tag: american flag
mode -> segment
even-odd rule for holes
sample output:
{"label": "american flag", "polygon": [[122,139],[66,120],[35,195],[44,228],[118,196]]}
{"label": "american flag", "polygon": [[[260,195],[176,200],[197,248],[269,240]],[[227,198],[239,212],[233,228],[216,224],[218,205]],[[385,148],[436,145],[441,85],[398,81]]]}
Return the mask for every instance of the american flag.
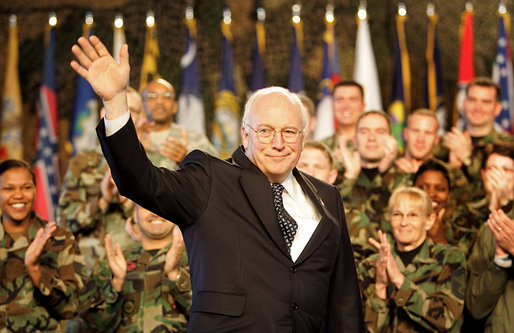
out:
{"label": "american flag", "polygon": [[495,126],[504,131],[514,133],[514,82],[512,60],[508,36],[505,23],[508,14],[505,14],[499,16],[499,32],[495,62],[493,66],[493,80],[501,86],[502,92],[500,99],[502,109],[500,113],[497,117]]}
{"label": "american flag", "polygon": [[43,76],[39,99],[37,107],[38,111],[36,122],[36,155],[34,161],[34,171],[36,175],[36,200],[34,210],[44,219],[51,220],[55,219],[55,208],[57,204],[58,196],[58,178],[59,174],[58,170],[57,147],[57,102],[55,72],[55,29],[53,26],[49,32],[48,43],[46,49]]}

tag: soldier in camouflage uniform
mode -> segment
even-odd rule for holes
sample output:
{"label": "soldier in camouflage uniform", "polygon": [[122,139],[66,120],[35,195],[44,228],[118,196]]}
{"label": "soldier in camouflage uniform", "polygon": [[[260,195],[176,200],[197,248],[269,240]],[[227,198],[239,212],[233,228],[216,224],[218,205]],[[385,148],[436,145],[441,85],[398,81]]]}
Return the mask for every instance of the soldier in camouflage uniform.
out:
{"label": "soldier in camouflage uniform", "polygon": [[364,89],[357,81],[340,81],[334,87],[332,91],[332,104],[334,116],[338,124],[337,132],[332,135],[321,140],[330,150],[333,154],[335,159],[335,166],[339,174],[336,184],[340,183],[343,179],[344,175],[344,162],[341,153],[341,145],[347,148],[352,152],[355,150],[354,140],[356,131],[356,125],[358,117],[364,112],[366,105],[364,101]]}
{"label": "soldier in camouflage uniform", "polygon": [[500,209],[491,214],[486,224],[483,224],[478,234],[476,243],[472,249],[468,264],[469,273],[466,295],[466,307],[475,318],[485,321],[485,328],[476,326],[477,322],[472,322],[473,326],[469,326],[469,330],[487,332],[514,332],[514,317],[511,312],[514,307],[514,267],[511,262],[514,257],[514,209],[507,215]]}
{"label": "soldier in camouflage uniform", "polygon": [[338,186],[343,199],[348,226],[356,260],[362,259],[377,251],[369,245],[368,238],[375,236],[378,229],[388,230],[389,226],[382,223],[385,219],[384,213],[391,193],[396,187],[407,184],[408,179],[393,163],[396,157],[397,145],[394,138],[390,133],[390,118],[382,111],[367,111],[360,116],[357,122],[357,131],[355,139],[357,150],[352,153],[349,149],[343,148],[341,150],[345,165],[344,180]]}
{"label": "soldier in camouflage uniform", "polygon": [[390,201],[392,231],[394,240],[379,230],[379,242],[371,238],[370,242],[380,251],[358,264],[358,270],[364,306],[366,327],[369,332],[417,332],[434,331],[459,332],[462,322],[462,315],[466,282],[466,263],[464,254],[459,249],[434,242],[427,237],[427,233],[436,219],[431,200],[426,193],[419,189],[410,187],[397,189],[392,195]]}
{"label": "soldier in camouflage uniform", "polygon": [[186,332],[192,296],[187,259],[180,231],[178,227],[137,205],[135,216],[138,230],[134,233],[141,235],[141,243],[122,252],[119,246],[113,251],[110,235],[105,240],[107,258],[98,262],[93,275],[87,284],[87,290],[80,298],[87,304],[81,316],[88,326],[99,331],[134,332]]}
{"label": "soldier in camouflage uniform", "polygon": [[425,191],[430,197],[433,203],[436,214],[436,221],[433,226],[429,231],[429,237],[435,242],[457,246],[466,254],[481,224],[474,214],[471,214],[467,208],[466,202],[463,202],[461,197],[456,197],[451,189],[454,186],[450,179],[449,173],[446,166],[433,160],[428,160],[421,165],[413,178],[413,185]]}
{"label": "soldier in camouflage uniform", "polygon": [[468,180],[471,187],[470,200],[475,200],[484,196],[484,190],[480,170],[484,159],[492,150],[494,144],[502,142],[514,142],[514,137],[511,135],[497,132],[494,128],[495,119],[502,109],[499,99],[501,95],[501,90],[500,86],[487,77],[476,77],[468,86],[466,90],[466,97],[463,104],[463,111],[466,123],[466,128],[464,132],[454,127],[452,130],[445,135],[442,141],[436,148],[434,152],[435,156],[454,167],[462,169]]}
{"label": "soldier in camouflage uniform", "polygon": [[404,130],[404,136],[406,144],[405,156],[398,157],[394,164],[402,171],[412,177],[418,170],[421,164],[428,160],[432,160],[445,166],[449,173],[451,184],[452,197],[456,198],[460,198],[465,202],[469,197],[469,182],[460,168],[451,167],[450,165],[434,157],[433,151],[440,138],[438,134],[439,124],[437,117],[433,111],[426,109],[417,109],[408,115],[407,120],[407,126]]}
{"label": "soldier in camouflage uniform", "polygon": [[38,217],[32,209],[35,198],[35,177],[27,163],[17,160],[7,160],[0,163],[0,203],[2,212],[0,228],[0,332],[61,332],[60,320],[74,317],[78,310],[80,290],[83,286],[82,274],[84,261],[72,234],[63,228],[56,226],[54,222],[47,222]]}
{"label": "soldier in camouflage uniform", "polygon": [[215,156],[218,154],[217,149],[213,146],[205,135],[197,131],[186,129],[179,125],[173,122],[173,117],[177,113],[178,105],[175,99],[175,89],[169,82],[163,79],[158,79],[153,81],[149,82],[142,94],[147,112],[152,121],[152,126],[149,130],[149,139],[150,143],[149,147],[145,145],[146,150],[161,154],[171,160],[174,165],[171,169],[176,170],[178,166],[189,152],[195,149],[201,150]]}
{"label": "soldier in camouflage uniform", "polygon": [[491,153],[482,162],[481,176],[483,180],[485,195],[477,200],[467,203],[467,208],[475,217],[480,223],[475,231],[477,231],[481,224],[486,221],[490,213],[501,208],[505,211],[509,211],[513,205],[514,195],[514,144],[502,144],[498,143],[493,146]]}

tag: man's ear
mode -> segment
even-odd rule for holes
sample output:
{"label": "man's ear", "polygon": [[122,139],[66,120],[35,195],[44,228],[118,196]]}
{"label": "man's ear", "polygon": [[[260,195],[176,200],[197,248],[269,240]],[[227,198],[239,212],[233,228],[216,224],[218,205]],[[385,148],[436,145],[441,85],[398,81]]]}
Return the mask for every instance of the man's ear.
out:
{"label": "man's ear", "polygon": [[502,105],[500,101],[497,101],[495,109],[495,115],[496,117],[500,114],[502,109]]}
{"label": "man's ear", "polygon": [[126,220],[125,229],[126,231],[133,240],[137,242],[141,242],[142,234],[140,229],[138,225],[134,222],[133,218],[129,218]]}
{"label": "man's ear", "polygon": [[328,182],[333,185],[336,180],[338,175],[338,171],[335,169],[331,169],[329,173]]}
{"label": "man's ear", "polygon": [[245,150],[246,151],[248,147],[248,132],[246,132],[245,126],[242,126],[241,129],[241,134],[243,146]]}

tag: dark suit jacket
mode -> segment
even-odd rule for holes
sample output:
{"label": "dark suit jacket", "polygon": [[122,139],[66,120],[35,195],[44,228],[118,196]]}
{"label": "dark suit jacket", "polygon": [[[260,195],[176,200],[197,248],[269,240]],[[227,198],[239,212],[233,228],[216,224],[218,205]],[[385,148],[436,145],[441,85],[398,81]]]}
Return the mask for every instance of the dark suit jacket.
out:
{"label": "dark suit jacket", "polygon": [[177,224],[182,230],[189,257],[193,297],[189,327],[189,332],[363,332],[362,306],[354,262],[341,198],[336,188],[304,174],[295,169],[294,176],[322,216],[320,223],[296,263],[291,259],[277,221],[274,209],[271,186],[267,178],[246,156],[242,148],[237,149],[230,160],[221,160],[200,151],[193,151],[186,158],[177,172],[152,166],[138,141],[131,121],[111,137],[105,137],[104,121],[97,128],[101,145],[120,193],[159,215]]}

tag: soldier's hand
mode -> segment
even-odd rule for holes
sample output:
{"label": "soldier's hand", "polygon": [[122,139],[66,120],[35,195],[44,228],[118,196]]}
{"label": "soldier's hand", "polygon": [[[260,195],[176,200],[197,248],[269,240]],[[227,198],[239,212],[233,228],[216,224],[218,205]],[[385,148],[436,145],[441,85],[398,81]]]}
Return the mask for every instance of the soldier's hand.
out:
{"label": "soldier's hand", "polygon": [[488,178],[483,180],[487,182],[491,191],[490,196],[490,206],[491,210],[499,209],[513,199],[514,191],[514,178],[510,175],[502,168],[497,167],[493,167],[487,170],[486,177]]}
{"label": "soldier's hand", "polygon": [[78,61],[73,60],[70,65],[76,72],[89,82],[97,94],[103,99],[106,110],[106,119],[113,119],[117,118],[124,114],[128,109],[127,104],[126,90],[129,82],[129,74],[130,70],[128,48],[126,44],[121,47],[120,54],[120,63],[116,62],[102,43],[99,38],[95,36],[90,36],[89,40],[83,37],[78,38],[78,44],[73,45],[72,51]]}
{"label": "soldier's hand", "polygon": [[379,242],[372,238],[369,238],[369,242],[379,250],[379,257],[376,264],[376,272],[375,291],[378,297],[382,299],[387,299],[387,288],[389,281],[387,272],[388,250],[390,246],[387,240],[387,235],[380,230],[379,229],[378,234],[380,242]]}
{"label": "soldier's hand", "polygon": [[127,268],[127,263],[122,251],[121,247],[119,243],[116,244],[116,248],[114,251],[112,244],[111,236],[108,233],[105,237],[105,246],[107,261],[113,275],[112,284],[114,288],[117,292],[121,292],[126,278]]}
{"label": "soldier's hand", "polygon": [[422,163],[423,162],[413,159],[408,159],[404,157],[397,159],[395,163],[398,168],[402,171],[406,173],[416,173]]}
{"label": "soldier's hand", "polygon": [[384,155],[380,161],[378,167],[380,173],[384,173],[385,172],[391,167],[395,160],[397,156],[398,149],[398,145],[395,139],[392,135],[388,135],[386,140],[383,144]]}
{"label": "soldier's hand", "polygon": [[[179,228],[176,225],[173,230],[173,243],[167,253],[164,268],[165,273],[167,274],[170,281],[174,281],[177,280],[180,270],[180,262],[185,248],[183,239],[182,234]],[[171,223],[170,221],[166,223]]]}
{"label": "soldier's hand", "polygon": [[339,147],[341,160],[343,163],[345,169],[344,173],[344,177],[348,179],[356,179],[360,173],[362,168],[361,164],[360,153],[356,150],[352,153],[346,144],[341,143]]}
{"label": "soldier's hand", "polygon": [[107,204],[107,205],[111,203],[115,194],[117,194],[117,188],[113,179],[111,173],[110,169],[108,169],[101,182],[101,190],[102,198]]}
{"label": "soldier's hand", "polygon": [[150,133],[154,127],[155,126],[155,122],[148,122],[144,121],[146,122],[136,125],[136,130],[138,137],[139,140],[147,152],[151,152],[154,150],[153,149],[150,137]]}
{"label": "soldier's hand", "polygon": [[487,223],[493,233],[495,237],[497,242],[496,255],[504,256],[510,253],[510,255],[514,255],[514,221],[507,216],[501,209],[492,212],[489,217]]}
{"label": "soldier's hand", "polygon": [[187,154],[187,143],[188,145],[187,134],[185,130],[186,129],[182,129],[181,134],[181,138],[182,139],[178,140],[170,136],[162,145],[160,148],[160,153],[164,156],[178,163],[181,163]]}
{"label": "soldier's hand", "polygon": [[457,168],[461,167],[463,163],[471,158],[472,148],[471,138],[468,133],[464,133],[454,126],[451,131],[447,132],[443,138],[443,145],[450,151],[449,162],[450,165]]}
{"label": "soldier's hand", "polygon": [[37,232],[35,237],[27,249],[24,260],[26,268],[31,278],[35,286],[39,285],[41,274],[39,265],[38,261],[41,256],[48,241],[52,234],[56,229],[56,223],[52,221],[46,224],[45,228],[40,228]]}

